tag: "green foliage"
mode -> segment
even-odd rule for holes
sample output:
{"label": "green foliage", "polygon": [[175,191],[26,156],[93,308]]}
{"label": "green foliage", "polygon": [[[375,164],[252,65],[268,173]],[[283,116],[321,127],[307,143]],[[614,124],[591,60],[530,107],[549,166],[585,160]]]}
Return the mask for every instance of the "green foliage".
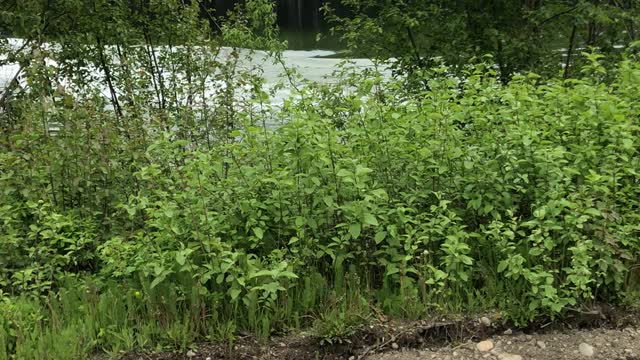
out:
{"label": "green foliage", "polygon": [[[264,338],[287,329],[307,327],[328,344],[344,342],[377,311],[417,319],[432,312],[460,312],[491,308],[521,326],[539,317],[554,318],[594,300],[627,304],[638,293],[639,231],[638,154],[640,66],[632,50],[612,70],[599,53],[585,53],[578,78],[544,80],[537,74],[517,75],[505,85],[490,56],[464,67],[457,78],[446,65],[420,69],[409,79],[394,79],[372,71],[343,72],[335,85],[306,84],[280,108],[268,110],[262,78],[240,66],[243,50],[221,47],[222,42],[266,47],[279,56],[274,29],[270,1],[255,0],[238,9],[222,27],[224,40],[201,30],[196,6],[170,1],[157,8],[140,9],[109,3],[120,21],[141,21],[114,35],[104,23],[88,33],[58,33],[56,46],[47,46],[39,36],[27,40],[33,51],[13,50],[12,56],[21,58],[26,88],[14,88],[2,105],[0,147],[0,359],[77,359],[94,350],[114,355],[133,349],[184,348],[202,340],[231,341],[236,333],[246,330]],[[281,127],[268,126],[273,117],[283,119]]]}
{"label": "green foliage", "polygon": [[579,56],[575,56],[578,48],[596,47],[608,55],[609,60],[617,59],[620,53],[617,47],[625,47],[638,40],[639,9],[637,1],[609,2],[596,0],[550,1],[529,0],[525,1],[495,0],[434,1],[415,0],[401,1],[360,0],[339,0],[338,4],[347,9],[348,16],[339,16],[328,2],[323,9],[333,26],[332,31],[339,35],[345,44],[356,53],[385,60],[394,59],[395,69],[408,75],[429,67],[441,58],[459,71],[473,59],[490,53],[493,57],[502,80],[510,79],[514,74],[526,71],[535,71],[546,76],[555,76],[560,70],[559,64],[565,64],[565,76],[571,76],[571,67],[580,68],[582,61]]}

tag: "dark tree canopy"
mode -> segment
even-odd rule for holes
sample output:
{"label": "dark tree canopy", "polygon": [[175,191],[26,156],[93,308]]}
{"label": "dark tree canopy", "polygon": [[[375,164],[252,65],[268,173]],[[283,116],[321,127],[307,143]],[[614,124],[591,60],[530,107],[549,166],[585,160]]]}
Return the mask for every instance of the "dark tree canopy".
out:
{"label": "dark tree canopy", "polygon": [[405,70],[430,65],[432,57],[442,57],[448,64],[459,65],[467,63],[471,58],[489,54],[493,56],[502,76],[507,79],[515,72],[527,70],[555,74],[560,63],[571,63],[571,55],[577,48],[598,47],[602,52],[612,53],[617,46],[624,46],[638,39],[639,4],[638,0],[612,1],[594,0],[467,0],[445,1],[415,0],[340,0],[336,3],[347,8],[353,13],[350,17],[335,16],[330,5],[325,10],[336,31],[349,47],[367,56],[385,59],[396,58],[400,60],[399,66]]}

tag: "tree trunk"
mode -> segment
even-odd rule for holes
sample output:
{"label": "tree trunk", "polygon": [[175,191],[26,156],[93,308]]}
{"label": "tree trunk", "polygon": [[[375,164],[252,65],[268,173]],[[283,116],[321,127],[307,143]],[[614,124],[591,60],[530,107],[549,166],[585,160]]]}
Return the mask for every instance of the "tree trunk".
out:
{"label": "tree trunk", "polygon": [[564,71],[563,77],[564,79],[568,79],[570,75],[570,71],[571,61],[573,51],[575,43],[575,36],[577,27],[575,24],[572,29],[572,32],[570,38],[566,61]]}

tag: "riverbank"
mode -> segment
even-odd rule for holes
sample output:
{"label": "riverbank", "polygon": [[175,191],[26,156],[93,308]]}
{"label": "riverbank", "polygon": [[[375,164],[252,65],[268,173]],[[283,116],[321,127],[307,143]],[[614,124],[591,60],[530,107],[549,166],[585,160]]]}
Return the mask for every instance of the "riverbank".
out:
{"label": "riverbank", "polygon": [[335,360],[339,359],[400,360],[420,360],[437,359],[441,360],[468,359],[513,360],[538,359],[551,360],[590,359],[637,359],[640,354],[640,313],[611,312],[607,313],[591,312],[553,322],[541,322],[524,329],[515,329],[483,316],[474,319],[406,322],[382,321],[361,327],[346,343],[332,345],[323,345],[315,338],[304,333],[297,333],[282,337],[275,337],[265,343],[251,336],[239,337],[233,344],[223,345],[201,344],[184,352],[170,352],[148,353],[133,352],[124,355],[120,360],[177,360],[250,359],[255,360],[312,359]]}

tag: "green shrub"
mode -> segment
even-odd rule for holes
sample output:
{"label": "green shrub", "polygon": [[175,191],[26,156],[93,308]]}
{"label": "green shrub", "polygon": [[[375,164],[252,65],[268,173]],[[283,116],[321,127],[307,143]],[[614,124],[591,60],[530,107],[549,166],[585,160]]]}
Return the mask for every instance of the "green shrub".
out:
{"label": "green shrub", "polygon": [[[7,358],[43,358],[56,355],[77,358],[95,349],[114,355],[135,348],[185,348],[198,340],[233,340],[234,332],[249,331],[264,338],[287,329],[310,326],[326,342],[342,342],[378,308],[397,317],[419,318],[431,312],[499,311],[520,326],[540,317],[555,318],[595,300],[621,305],[638,292],[639,226],[638,154],[640,66],[634,58],[621,62],[613,73],[603,69],[598,55],[584,54],[582,79],[541,81],[535,74],[515,76],[509,84],[501,84],[487,63],[469,66],[462,80],[449,75],[444,65],[421,74],[426,90],[416,93],[405,81],[370,72],[344,73],[337,84],[305,86],[279,110],[265,111],[261,79],[237,69],[238,54],[225,64],[214,62],[206,47],[187,45],[185,59],[164,48],[157,56],[196,80],[188,84],[205,101],[205,78],[224,79],[229,91],[201,107],[179,102],[177,76],[164,90],[174,90],[174,99],[149,96],[153,81],[143,74],[138,78],[127,72],[127,63],[155,72],[140,49],[125,42],[121,47],[101,47],[113,61],[130,50],[131,62],[112,62],[114,81],[130,92],[121,114],[94,94],[98,85],[88,81],[84,91],[51,100],[50,76],[67,68],[48,66],[37,57],[27,70],[32,87],[0,115],[9,125],[0,141],[0,286],[0,356]],[[238,102],[235,89],[248,83],[252,95]],[[239,18],[233,24],[243,29],[260,18]],[[287,120],[277,128],[266,126],[272,115]],[[70,53],[51,50],[61,61]],[[63,124],[53,135],[50,123]]]}

